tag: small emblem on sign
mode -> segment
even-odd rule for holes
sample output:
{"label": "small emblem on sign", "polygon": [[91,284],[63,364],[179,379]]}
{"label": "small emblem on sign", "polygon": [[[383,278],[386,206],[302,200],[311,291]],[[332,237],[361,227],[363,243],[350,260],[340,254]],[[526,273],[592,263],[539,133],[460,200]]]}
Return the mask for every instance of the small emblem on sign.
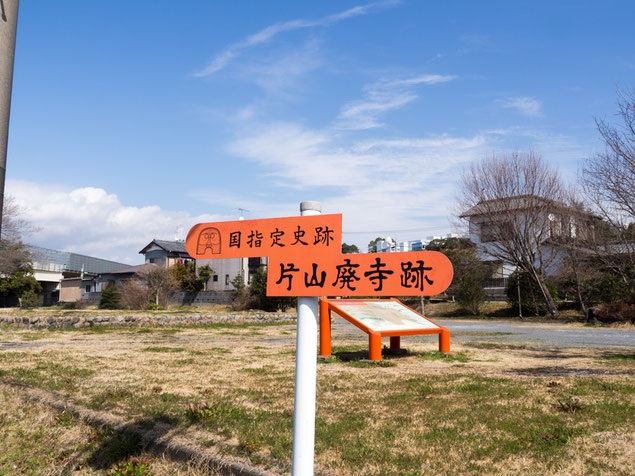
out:
{"label": "small emblem on sign", "polygon": [[210,249],[212,254],[221,254],[221,238],[220,233],[218,229],[213,227],[203,229],[199,235],[197,246],[197,254],[201,255],[206,253],[207,250]]}

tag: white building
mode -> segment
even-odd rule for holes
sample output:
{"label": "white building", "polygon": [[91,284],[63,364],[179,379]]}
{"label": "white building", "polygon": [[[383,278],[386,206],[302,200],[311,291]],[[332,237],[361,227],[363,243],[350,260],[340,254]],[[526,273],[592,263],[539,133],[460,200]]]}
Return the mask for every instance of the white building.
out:
{"label": "white building", "polygon": [[460,236],[454,233],[450,233],[444,236],[429,236],[425,239],[420,239],[401,242],[397,242],[394,238],[388,237],[386,239],[377,242],[377,252],[403,252],[424,250],[425,248],[431,241],[446,238],[457,238]]}
{"label": "white building", "polygon": [[[248,285],[258,268],[266,266],[267,262],[266,258],[227,258],[223,259],[205,259],[195,260],[197,269],[204,265],[209,265],[213,272],[207,284],[206,289],[212,291],[234,291],[232,281],[238,276],[242,276],[244,284]],[[177,263],[184,263],[194,260],[187,251],[184,241],[178,240],[174,241],[154,239],[139,252],[144,255],[146,264],[151,263],[169,267]]]}
{"label": "white building", "polygon": [[534,266],[543,265],[547,274],[554,274],[560,269],[565,255],[562,246],[563,242],[575,238],[582,242],[593,237],[596,223],[601,219],[586,211],[570,207],[562,203],[534,196],[522,196],[480,202],[460,216],[468,221],[470,239],[477,247],[477,251],[482,260],[494,263],[496,270],[493,277],[505,279],[515,271],[516,267],[508,261],[500,258],[502,245],[496,238],[504,235],[507,228],[517,235],[522,234],[528,236],[524,241],[529,255],[536,256]]}

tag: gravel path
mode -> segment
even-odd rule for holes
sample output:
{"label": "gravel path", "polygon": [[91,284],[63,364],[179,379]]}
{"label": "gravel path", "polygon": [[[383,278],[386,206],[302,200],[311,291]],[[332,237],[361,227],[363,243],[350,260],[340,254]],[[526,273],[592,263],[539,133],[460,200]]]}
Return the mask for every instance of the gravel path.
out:
{"label": "gravel path", "polygon": [[[635,347],[635,330],[594,327],[582,328],[574,325],[508,322],[495,321],[453,320],[434,320],[439,324],[450,329],[453,341],[488,341],[504,343],[557,347]],[[340,318],[335,318],[333,324],[333,333],[356,334],[365,337],[362,331]],[[438,336],[408,336],[403,339],[411,339],[436,340]]]}

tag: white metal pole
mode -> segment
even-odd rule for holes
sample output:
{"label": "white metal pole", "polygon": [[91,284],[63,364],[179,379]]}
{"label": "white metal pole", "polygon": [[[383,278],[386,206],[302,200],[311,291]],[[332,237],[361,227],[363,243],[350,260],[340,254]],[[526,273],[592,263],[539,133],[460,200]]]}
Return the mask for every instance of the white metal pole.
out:
{"label": "white metal pole", "polygon": [[[293,453],[292,472],[293,476],[304,476],[313,474],[314,464],[314,454],[316,390],[317,346],[318,297],[299,297],[297,309],[296,367],[295,378]],[[306,201],[300,204],[301,216],[320,215],[322,208],[320,202]]]}

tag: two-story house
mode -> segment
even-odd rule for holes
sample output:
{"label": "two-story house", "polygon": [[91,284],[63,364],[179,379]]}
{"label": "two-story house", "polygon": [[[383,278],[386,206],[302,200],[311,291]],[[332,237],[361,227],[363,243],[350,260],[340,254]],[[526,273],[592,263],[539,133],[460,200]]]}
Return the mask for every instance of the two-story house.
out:
{"label": "two-story house", "polygon": [[235,290],[231,282],[239,275],[243,277],[245,285],[249,284],[250,278],[258,268],[266,265],[266,258],[236,258],[205,260],[194,260],[187,251],[184,241],[153,240],[139,252],[144,255],[146,264],[155,264],[161,266],[170,267],[177,263],[184,263],[192,261],[196,261],[197,268],[206,264],[210,266],[213,272],[207,284],[206,289],[216,291],[230,291]]}
{"label": "two-story house", "polygon": [[567,246],[582,246],[593,237],[597,223],[600,218],[579,207],[569,206],[561,202],[531,195],[522,195],[506,198],[479,202],[465,212],[459,217],[467,221],[470,240],[475,244],[482,260],[493,262],[495,271],[492,278],[500,280],[500,286],[504,287],[506,279],[517,267],[514,263],[514,258],[523,257],[537,268],[542,268],[547,275],[556,274],[561,268]]}

